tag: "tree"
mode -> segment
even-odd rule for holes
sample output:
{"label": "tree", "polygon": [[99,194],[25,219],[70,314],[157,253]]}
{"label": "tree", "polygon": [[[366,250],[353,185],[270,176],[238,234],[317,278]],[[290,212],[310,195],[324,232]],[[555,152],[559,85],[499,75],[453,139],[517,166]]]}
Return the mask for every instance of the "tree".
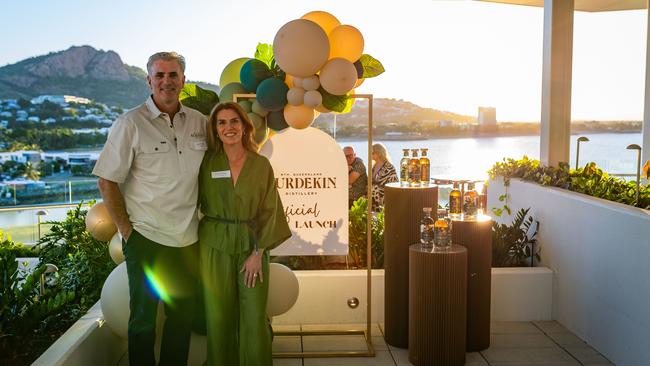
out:
{"label": "tree", "polygon": [[23,98],[19,98],[17,102],[19,106],[23,109],[26,109],[32,106],[32,103],[28,100]]}

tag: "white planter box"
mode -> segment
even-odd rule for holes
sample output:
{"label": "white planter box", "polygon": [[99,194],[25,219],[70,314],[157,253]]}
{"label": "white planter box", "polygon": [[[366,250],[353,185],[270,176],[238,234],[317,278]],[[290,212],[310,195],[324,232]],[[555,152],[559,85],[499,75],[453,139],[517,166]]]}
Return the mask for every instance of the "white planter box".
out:
{"label": "white planter box", "polygon": [[[273,319],[273,324],[287,324],[366,323],[366,270],[337,270],[335,271],[296,271],[300,287],[300,294],[295,306],[288,312]],[[492,320],[515,321],[551,320],[552,272],[544,267],[535,268],[492,268]],[[114,366],[122,355],[126,352],[126,340],[119,338],[104,323],[98,302],[85,316],[76,323],[43,354],[33,365],[72,365]],[[372,279],[372,323],[383,323],[384,315],[384,270],[373,270]],[[360,304],[356,309],[349,308],[346,301],[352,297],[358,297]],[[205,345],[198,339],[193,341],[191,351],[205,349]],[[195,353],[188,364],[195,365],[202,365],[202,358]]]}
{"label": "white planter box", "polygon": [[[541,248],[542,263],[553,271],[553,318],[597,349],[617,365],[638,365],[647,364],[650,357],[650,269],[648,262],[650,256],[650,211],[645,210],[553,187],[546,187],[513,179],[508,189],[510,206],[514,215],[518,209],[532,207],[530,212],[540,223],[538,242]],[[489,182],[488,197],[488,208],[504,206],[497,198],[506,192],[501,180]],[[512,221],[511,217],[496,219],[502,221]]]}

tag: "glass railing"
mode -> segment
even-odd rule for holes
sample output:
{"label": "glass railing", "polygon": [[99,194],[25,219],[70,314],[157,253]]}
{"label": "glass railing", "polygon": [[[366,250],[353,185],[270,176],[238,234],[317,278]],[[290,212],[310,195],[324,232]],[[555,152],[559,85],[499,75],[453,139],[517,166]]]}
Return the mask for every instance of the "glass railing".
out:
{"label": "glass railing", "polygon": [[0,229],[4,235],[9,237],[14,241],[29,245],[36,244],[39,238],[48,233],[51,227],[49,221],[63,221],[66,217],[67,211],[75,207],[76,203],[65,203],[67,204],[45,205],[38,205],[15,207],[6,207],[0,208]]}
{"label": "glass railing", "polygon": [[82,200],[86,201],[100,198],[100,194],[97,185],[97,178],[93,179],[86,179],[62,181],[32,181],[28,180],[19,182],[11,181],[13,182],[0,183],[0,207],[12,207],[72,203],[76,203]]}

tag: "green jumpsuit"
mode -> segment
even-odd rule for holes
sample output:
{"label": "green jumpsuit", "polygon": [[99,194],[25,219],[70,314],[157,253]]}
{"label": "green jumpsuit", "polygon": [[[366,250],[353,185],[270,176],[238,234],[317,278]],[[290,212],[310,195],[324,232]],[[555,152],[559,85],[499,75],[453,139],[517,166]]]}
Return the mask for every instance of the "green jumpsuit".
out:
{"label": "green jumpsuit", "polygon": [[[199,174],[199,198],[202,212],[206,216],[200,221],[199,232],[202,280],[205,299],[205,309],[208,343],[208,365],[217,366],[272,366],[271,330],[266,313],[269,278],[269,250],[279,245],[291,236],[277,189],[272,168],[268,160],[257,153],[249,152],[235,186],[230,176],[227,155],[220,149],[216,152],[210,151],[205,154]],[[245,261],[256,247],[265,249],[262,261],[263,283],[257,280],[254,288],[246,288],[244,273],[239,273]]]}

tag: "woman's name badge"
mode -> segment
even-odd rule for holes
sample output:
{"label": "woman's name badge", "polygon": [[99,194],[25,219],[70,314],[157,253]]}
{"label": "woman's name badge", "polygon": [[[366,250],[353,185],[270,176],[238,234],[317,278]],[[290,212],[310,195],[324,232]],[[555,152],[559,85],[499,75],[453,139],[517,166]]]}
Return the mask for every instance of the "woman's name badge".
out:
{"label": "woman's name badge", "polygon": [[231,177],[231,173],[230,170],[226,170],[222,171],[214,171],[211,173],[211,177],[214,179],[225,178],[229,178]]}

